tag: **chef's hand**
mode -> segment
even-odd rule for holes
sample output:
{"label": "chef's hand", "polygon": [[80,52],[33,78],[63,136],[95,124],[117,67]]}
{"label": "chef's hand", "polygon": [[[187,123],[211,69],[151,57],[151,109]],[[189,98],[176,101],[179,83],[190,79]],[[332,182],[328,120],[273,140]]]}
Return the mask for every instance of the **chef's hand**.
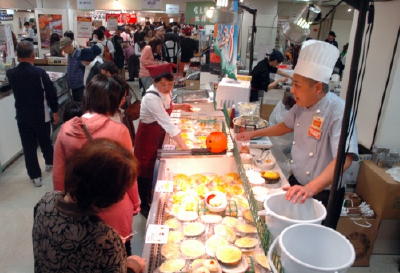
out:
{"label": "chef's hand", "polygon": [[287,82],[288,80],[288,78],[284,77],[279,79],[278,78],[278,82],[283,83],[283,82]]}
{"label": "chef's hand", "polygon": [[59,117],[58,113],[53,113],[53,124],[55,125],[59,123]]}
{"label": "chef's hand", "polygon": [[145,267],[145,260],[142,258],[138,256],[128,256],[127,259],[127,267],[134,271],[136,273],[141,273],[144,271]]}
{"label": "chef's hand", "polygon": [[253,136],[252,132],[250,131],[246,131],[248,132],[243,132],[236,134],[236,140],[241,141],[246,141],[250,140]]}
{"label": "chef's hand", "polygon": [[307,186],[296,185],[294,186],[289,186],[283,187],[283,190],[287,191],[286,196],[286,200],[290,201],[294,203],[304,203],[306,199],[313,197],[314,194],[313,193]]}

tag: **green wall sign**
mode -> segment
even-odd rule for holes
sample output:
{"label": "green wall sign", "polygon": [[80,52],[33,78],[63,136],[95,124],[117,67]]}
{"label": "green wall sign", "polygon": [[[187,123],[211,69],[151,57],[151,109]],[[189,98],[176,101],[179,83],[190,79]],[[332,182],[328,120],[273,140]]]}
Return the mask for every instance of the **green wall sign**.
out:
{"label": "green wall sign", "polygon": [[204,25],[208,24],[212,24],[208,18],[206,16],[206,12],[210,7],[214,7],[215,3],[211,1],[210,2],[206,1],[208,2],[187,2],[186,5],[185,20],[187,24]]}

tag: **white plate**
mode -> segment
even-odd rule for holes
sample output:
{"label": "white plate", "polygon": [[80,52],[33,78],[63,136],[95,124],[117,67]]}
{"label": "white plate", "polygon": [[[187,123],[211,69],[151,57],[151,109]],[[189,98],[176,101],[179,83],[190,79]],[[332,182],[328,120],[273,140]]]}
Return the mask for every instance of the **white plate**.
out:
{"label": "white plate", "polygon": [[251,169],[246,171],[246,175],[250,183],[254,185],[261,185],[265,184],[265,182],[264,177],[263,179],[261,175],[258,171]]}
{"label": "white plate", "polygon": [[252,190],[254,195],[265,196],[265,197],[270,193],[269,189],[265,188],[267,187],[258,186],[254,186],[253,188],[252,186]]}
{"label": "white plate", "polygon": [[176,216],[177,219],[181,221],[193,221],[197,219],[198,218],[198,214],[196,212],[186,211],[180,211]]}
{"label": "white plate", "polygon": [[202,215],[201,218],[202,222],[206,224],[217,224],[221,222],[222,221],[222,217],[219,215],[215,215],[209,214],[207,215]]}

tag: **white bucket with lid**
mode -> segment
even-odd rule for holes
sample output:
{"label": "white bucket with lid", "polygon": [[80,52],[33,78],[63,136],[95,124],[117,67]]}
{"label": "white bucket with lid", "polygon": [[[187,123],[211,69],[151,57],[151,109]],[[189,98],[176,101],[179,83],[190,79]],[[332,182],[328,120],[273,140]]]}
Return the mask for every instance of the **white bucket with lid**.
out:
{"label": "white bucket with lid", "polygon": [[[316,224],[297,224],[285,228],[279,236],[274,241],[269,248],[268,255],[269,261],[272,261],[272,254],[276,245],[279,244],[281,259],[281,263],[285,273],[344,273],[351,267],[355,259],[355,251],[353,246],[347,238],[338,232],[330,228]],[[270,262],[271,269],[274,273],[278,272],[272,262]]]}
{"label": "white bucket with lid", "polygon": [[283,229],[291,225],[302,223],[320,224],[325,219],[327,211],[321,202],[312,198],[306,199],[305,203],[293,203],[285,199],[286,192],[277,192],[279,193],[272,194],[267,197],[264,202],[264,210],[258,212],[258,215],[265,216],[266,225],[274,238],[275,238],[281,233]]}

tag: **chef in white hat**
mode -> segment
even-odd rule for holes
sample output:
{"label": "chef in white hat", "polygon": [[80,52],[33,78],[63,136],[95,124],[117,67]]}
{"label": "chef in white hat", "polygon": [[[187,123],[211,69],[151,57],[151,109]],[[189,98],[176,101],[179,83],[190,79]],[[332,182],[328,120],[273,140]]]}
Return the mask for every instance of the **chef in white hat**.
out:
{"label": "chef in white hat", "polygon": [[[335,64],[339,56],[339,50],[334,46],[325,42],[314,40],[310,40],[303,43],[298,62],[294,71],[292,90],[296,103],[285,117],[283,122],[271,127],[250,132],[240,133],[235,137],[239,140],[248,140],[255,137],[266,136],[278,136],[294,132],[294,138],[291,153],[292,157],[291,164],[293,174],[289,179],[291,186],[287,188],[286,198],[293,202],[303,202],[308,198],[313,197],[323,202],[326,207],[329,196],[329,191],[333,178],[335,163],[340,135],[345,102],[338,96],[330,92],[328,84]],[[349,146],[344,166],[345,170],[350,166],[353,160],[358,158],[357,138],[355,132],[348,142]],[[338,202],[338,218],[342,204]],[[340,195],[344,196],[344,187],[342,187]]]}

